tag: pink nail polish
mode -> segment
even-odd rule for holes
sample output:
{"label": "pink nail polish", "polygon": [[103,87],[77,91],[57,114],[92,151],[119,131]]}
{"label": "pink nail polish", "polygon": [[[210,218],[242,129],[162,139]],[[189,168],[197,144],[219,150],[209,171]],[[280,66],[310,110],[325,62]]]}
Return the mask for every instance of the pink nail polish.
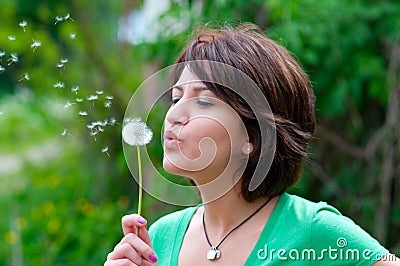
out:
{"label": "pink nail polish", "polygon": [[153,262],[157,262],[158,259],[157,258],[154,253],[152,253],[149,255],[149,259]]}
{"label": "pink nail polish", "polygon": [[140,216],[137,220],[138,223],[142,224],[146,224],[147,223],[146,219],[145,219],[141,217]]}

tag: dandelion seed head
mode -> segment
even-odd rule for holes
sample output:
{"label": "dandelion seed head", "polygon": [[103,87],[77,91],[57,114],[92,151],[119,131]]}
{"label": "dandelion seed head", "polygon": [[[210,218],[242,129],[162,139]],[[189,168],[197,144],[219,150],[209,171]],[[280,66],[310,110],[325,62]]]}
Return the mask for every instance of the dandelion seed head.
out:
{"label": "dandelion seed head", "polygon": [[16,39],[16,37],[14,36],[8,36],[8,40],[11,41],[15,41]]}
{"label": "dandelion seed head", "polygon": [[122,134],[123,139],[127,144],[133,146],[140,145],[145,145],[149,143],[151,141],[153,134],[150,128],[143,122],[142,122],[140,118],[133,118],[123,127]]}

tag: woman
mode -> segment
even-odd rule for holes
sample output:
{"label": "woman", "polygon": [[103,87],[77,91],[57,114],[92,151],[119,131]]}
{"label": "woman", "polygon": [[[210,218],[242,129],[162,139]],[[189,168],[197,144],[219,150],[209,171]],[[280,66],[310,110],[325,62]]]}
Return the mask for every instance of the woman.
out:
{"label": "woman", "polygon": [[[382,260],[389,258],[388,251],[350,219],[341,215],[335,208],[324,203],[314,203],[285,192],[300,178],[301,165],[315,127],[314,102],[315,98],[308,77],[288,51],[263,35],[256,26],[247,24],[233,29],[202,30],[188,45],[176,60],[177,66],[173,72],[172,105],[165,118],[164,153],[163,166],[167,172],[187,177],[199,189],[203,204],[164,216],[151,226],[147,232],[145,219],[135,214],[123,217],[122,225],[125,236],[108,256],[105,265],[225,265],[278,265],[285,261],[300,265],[316,264],[349,265],[398,265],[398,263]],[[244,73],[257,86],[253,86],[236,77]],[[260,177],[257,166],[261,160],[264,172]],[[268,100],[267,105],[259,103],[264,96]],[[227,66],[239,72],[234,74]]]}

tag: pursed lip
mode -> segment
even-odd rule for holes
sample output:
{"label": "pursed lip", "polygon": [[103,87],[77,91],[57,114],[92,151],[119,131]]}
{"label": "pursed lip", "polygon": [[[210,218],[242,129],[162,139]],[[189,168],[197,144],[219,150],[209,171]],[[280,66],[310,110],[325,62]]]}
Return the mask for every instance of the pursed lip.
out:
{"label": "pursed lip", "polygon": [[176,148],[180,141],[175,133],[171,130],[166,130],[164,133],[164,147],[168,149]]}

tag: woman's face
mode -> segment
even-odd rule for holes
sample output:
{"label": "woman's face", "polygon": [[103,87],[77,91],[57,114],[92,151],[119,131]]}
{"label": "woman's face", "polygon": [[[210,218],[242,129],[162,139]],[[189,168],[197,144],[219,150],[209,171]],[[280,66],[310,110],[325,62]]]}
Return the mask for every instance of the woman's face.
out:
{"label": "woman's face", "polygon": [[229,105],[217,98],[215,94],[207,88],[205,84],[186,68],[185,68],[176,84],[172,87],[172,105],[166,115],[165,121],[164,144],[164,156],[163,165],[166,171],[175,174],[191,178],[198,185],[208,183],[232,167],[231,172],[237,171],[244,156],[247,156],[243,150],[248,141],[247,133],[241,119],[237,114]]}

